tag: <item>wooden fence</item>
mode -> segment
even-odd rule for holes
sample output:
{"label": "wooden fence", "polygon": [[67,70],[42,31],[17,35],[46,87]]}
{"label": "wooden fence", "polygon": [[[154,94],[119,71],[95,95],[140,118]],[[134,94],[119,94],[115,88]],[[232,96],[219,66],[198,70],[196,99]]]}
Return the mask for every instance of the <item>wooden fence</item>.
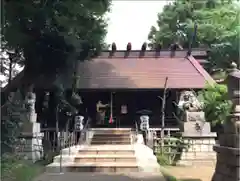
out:
{"label": "wooden fence", "polygon": [[153,150],[155,155],[163,155],[168,159],[168,163],[172,164],[178,155],[179,156],[181,153],[181,148],[183,145],[183,141],[179,136],[179,128],[165,128],[164,131],[164,136],[162,137],[160,133],[161,132],[161,128],[159,129],[151,130],[153,135]]}

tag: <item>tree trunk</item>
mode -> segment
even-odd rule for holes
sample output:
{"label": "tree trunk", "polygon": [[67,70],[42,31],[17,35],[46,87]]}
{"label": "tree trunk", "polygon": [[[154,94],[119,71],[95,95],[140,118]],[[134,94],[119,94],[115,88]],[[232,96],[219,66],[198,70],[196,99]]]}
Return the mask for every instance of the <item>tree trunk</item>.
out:
{"label": "tree trunk", "polygon": [[12,78],[12,70],[13,62],[13,58],[11,57],[9,57],[10,62],[9,65],[9,74],[8,81],[8,85],[10,85]]}
{"label": "tree trunk", "polygon": [[162,116],[161,119],[162,117],[161,122],[162,127],[161,132],[161,153],[163,153],[164,141],[164,136],[165,120],[165,107],[166,101],[167,85],[168,77],[166,77],[164,87],[162,102],[162,107],[161,112]]}
{"label": "tree trunk", "polygon": [[36,78],[38,74],[36,69],[37,65],[35,65],[35,59],[34,52],[32,52],[24,51],[25,61],[25,65],[23,71],[23,76],[21,80],[22,85],[21,89],[24,96],[26,96],[27,92],[33,92],[34,85]]}

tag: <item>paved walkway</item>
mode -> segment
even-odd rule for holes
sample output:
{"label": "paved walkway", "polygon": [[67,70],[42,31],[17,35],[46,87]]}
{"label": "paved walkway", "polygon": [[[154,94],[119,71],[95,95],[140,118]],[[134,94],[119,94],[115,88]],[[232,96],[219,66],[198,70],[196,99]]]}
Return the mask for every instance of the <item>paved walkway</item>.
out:
{"label": "paved walkway", "polygon": [[57,174],[53,174],[45,173],[36,178],[34,181],[81,181],[124,181],[165,181],[165,180],[161,174],[162,173],[151,174],[153,173],[146,174],[148,173],[139,173],[119,174],[112,174],[92,173],[85,173],[79,172],[81,173],[72,172],[71,173]]}
{"label": "paved walkway", "polygon": [[195,166],[189,167],[171,166],[168,166],[163,168],[163,170],[164,170],[168,173],[175,177],[181,181],[211,181],[211,179],[213,175],[215,168],[211,166]]}

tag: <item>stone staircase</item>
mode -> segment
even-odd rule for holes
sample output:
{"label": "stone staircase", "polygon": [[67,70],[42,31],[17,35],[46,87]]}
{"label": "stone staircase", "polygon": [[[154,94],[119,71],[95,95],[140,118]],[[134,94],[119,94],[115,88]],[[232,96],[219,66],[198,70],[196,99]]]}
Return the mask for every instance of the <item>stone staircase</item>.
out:
{"label": "stone staircase", "polygon": [[91,141],[91,145],[109,145],[131,145],[131,130],[114,130],[110,129],[112,130],[108,130],[102,131],[100,130],[96,132],[93,136],[92,140]]}
{"label": "stone staircase", "polygon": [[62,156],[58,156],[54,158],[54,162],[47,166],[47,172],[60,172],[60,159],[62,159],[62,171],[78,172],[128,172],[138,172],[139,168],[137,160],[135,153],[134,145],[131,138],[131,129],[98,129],[95,130],[91,140],[90,145],[86,145],[75,147],[70,148],[71,152],[66,149],[64,150]]}

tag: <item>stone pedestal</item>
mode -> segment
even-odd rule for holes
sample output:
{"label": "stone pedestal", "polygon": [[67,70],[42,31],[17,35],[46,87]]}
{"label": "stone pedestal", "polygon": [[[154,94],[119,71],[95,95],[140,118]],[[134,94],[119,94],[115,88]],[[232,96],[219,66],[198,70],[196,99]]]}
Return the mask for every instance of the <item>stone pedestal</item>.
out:
{"label": "stone pedestal", "polygon": [[184,142],[187,146],[187,148],[184,148],[180,157],[180,159],[177,164],[180,165],[188,166],[195,165],[212,165],[214,166],[216,162],[216,154],[213,150],[213,146],[215,145],[215,139],[216,135],[215,133],[211,133],[213,134],[198,136],[183,136]]}
{"label": "stone pedestal", "polygon": [[215,139],[217,136],[217,134],[212,132],[211,131],[210,123],[205,121],[204,118],[204,112],[186,112],[186,120],[187,121],[182,124],[182,135],[184,142],[186,148],[183,149],[179,162],[176,164],[181,165],[193,165],[197,164],[206,165],[215,165],[216,159],[216,154],[213,150],[213,146],[214,146],[216,142]]}
{"label": "stone pedestal", "polygon": [[[43,148],[42,143],[43,133],[40,132],[40,123],[34,122],[30,122],[26,121],[23,125],[23,128],[20,139],[21,141],[20,145],[21,153],[19,154],[23,155],[24,158],[31,160],[34,162],[38,161],[39,160],[43,157]],[[33,121],[35,117],[36,119],[36,114],[32,112],[31,119]]]}
{"label": "stone pedestal", "polygon": [[29,94],[31,95],[30,98],[28,96],[30,108],[28,115],[28,119],[24,122],[23,121],[20,139],[19,154],[21,155],[26,159],[31,160],[34,162],[38,161],[39,160],[43,157],[43,148],[42,143],[43,133],[41,133],[40,127],[40,123],[37,123],[37,115],[35,112],[34,108],[35,100],[35,95],[33,94]]}

